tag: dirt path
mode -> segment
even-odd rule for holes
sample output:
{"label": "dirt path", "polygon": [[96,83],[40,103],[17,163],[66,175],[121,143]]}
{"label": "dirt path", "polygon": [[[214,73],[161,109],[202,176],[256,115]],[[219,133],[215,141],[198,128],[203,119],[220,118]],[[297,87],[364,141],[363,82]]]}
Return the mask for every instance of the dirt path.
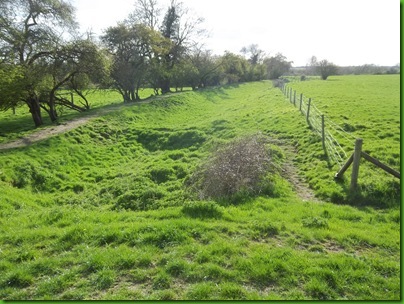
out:
{"label": "dirt path", "polygon": [[9,149],[24,147],[40,141],[51,137],[68,131],[76,128],[87,123],[91,119],[95,117],[95,114],[90,116],[82,117],[59,125],[50,127],[43,129],[37,131],[25,137],[15,140],[6,143],[0,144],[0,150],[4,150]]}
{"label": "dirt path", "polygon": [[294,190],[301,200],[306,201],[317,202],[321,201],[317,198],[316,198],[312,189],[310,189],[308,185],[298,173],[296,166],[293,163],[294,158],[296,157],[297,153],[293,147],[282,141],[276,141],[276,144],[280,146],[284,150],[286,160],[283,165],[282,170],[282,176],[290,182]]}

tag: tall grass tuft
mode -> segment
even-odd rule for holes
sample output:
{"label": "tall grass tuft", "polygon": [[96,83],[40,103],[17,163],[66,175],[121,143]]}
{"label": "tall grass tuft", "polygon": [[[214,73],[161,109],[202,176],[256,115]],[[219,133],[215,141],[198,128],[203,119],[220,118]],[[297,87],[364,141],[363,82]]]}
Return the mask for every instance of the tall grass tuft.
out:
{"label": "tall grass tuft", "polygon": [[188,216],[195,218],[221,218],[223,213],[223,208],[216,203],[217,202],[207,201],[197,201],[195,202],[187,202],[183,205],[182,210],[183,213]]}

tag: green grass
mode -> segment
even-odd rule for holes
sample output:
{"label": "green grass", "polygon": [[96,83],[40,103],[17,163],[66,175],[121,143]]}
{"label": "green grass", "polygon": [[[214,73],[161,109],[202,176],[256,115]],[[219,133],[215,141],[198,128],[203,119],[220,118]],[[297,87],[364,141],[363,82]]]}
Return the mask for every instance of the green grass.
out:
{"label": "green grass", "polygon": [[[336,184],[332,178],[333,168],[322,166],[321,143],[311,140],[313,136],[304,119],[268,81],[176,94],[144,104],[125,107],[104,115],[75,130],[23,148],[0,152],[0,292],[0,298],[7,300],[72,300],[120,300],[131,299],[154,300],[215,300],[234,299],[257,300],[314,300],[323,299],[378,300],[397,300],[400,296],[400,213],[399,206],[381,209],[364,204],[355,206],[333,204],[329,195],[324,202],[302,202],[289,182],[276,173],[271,176],[273,194],[250,196],[238,201],[197,201],[183,189],[192,173],[211,156],[215,148],[240,137],[261,133],[274,141],[281,140],[299,150],[299,157],[296,161],[304,178],[316,172],[326,180],[326,186],[309,178],[317,192],[325,192],[344,197],[344,187],[349,183]],[[272,149],[280,155],[276,165],[281,167],[284,160],[283,146]],[[317,164],[311,170],[309,164]]]}
{"label": "green grass", "polygon": [[[318,109],[325,114],[326,122],[330,120],[342,127],[348,134],[342,135],[334,130],[330,130],[350,156],[353,152],[354,146],[354,140],[347,141],[347,138],[363,138],[363,151],[378,159],[383,163],[398,171],[400,171],[400,79],[399,75],[365,75],[360,76],[332,76],[327,81],[313,80],[298,82],[292,82],[289,86],[306,97],[310,97]],[[400,198],[400,185],[399,180],[366,161],[362,160],[359,178],[361,191],[361,195],[354,198],[374,205],[390,205],[392,201],[398,206]],[[326,189],[325,185],[319,181],[325,176],[318,176],[315,171],[306,173],[313,187],[319,187]],[[310,171],[304,161],[299,164],[302,170]],[[341,196],[334,194],[334,201],[341,201]],[[325,190],[324,196],[333,196]],[[334,166],[334,171],[338,171],[338,166]],[[350,170],[345,175],[349,178]],[[390,195],[385,196],[389,191]],[[303,159],[308,156],[304,155]]]}
{"label": "green grass", "polygon": [[[363,138],[364,142],[363,148],[371,153],[377,158],[385,161],[389,165],[398,170],[400,169],[400,118],[399,114],[400,104],[400,75],[373,75],[371,76],[336,76],[330,77],[328,81],[314,80],[291,83],[291,87],[306,96],[312,98],[312,101],[325,116],[342,127],[354,137]],[[345,139],[341,137],[341,142]]]}

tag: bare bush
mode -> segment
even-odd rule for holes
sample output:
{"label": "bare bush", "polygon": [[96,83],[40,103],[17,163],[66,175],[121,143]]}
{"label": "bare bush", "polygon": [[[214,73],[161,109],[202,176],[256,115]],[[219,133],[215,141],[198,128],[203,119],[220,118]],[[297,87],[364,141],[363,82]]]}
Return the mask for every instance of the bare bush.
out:
{"label": "bare bush", "polygon": [[264,176],[274,168],[271,164],[271,159],[267,145],[268,141],[263,135],[255,135],[250,137],[240,139],[230,143],[217,151],[209,161],[198,169],[189,180],[189,187],[198,195],[199,199],[213,199],[228,198],[240,193],[249,195],[258,194],[268,185],[263,184]]}

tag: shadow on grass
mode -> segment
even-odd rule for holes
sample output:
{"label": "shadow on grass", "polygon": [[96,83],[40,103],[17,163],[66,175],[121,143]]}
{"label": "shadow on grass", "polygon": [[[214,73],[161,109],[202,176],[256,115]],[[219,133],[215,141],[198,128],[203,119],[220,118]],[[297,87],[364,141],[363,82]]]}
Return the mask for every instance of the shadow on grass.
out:
{"label": "shadow on grass", "polygon": [[330,198],[332,203],[339,204],[347,204],[356,207],[360,208],[367,207],[372,207],[378,209],[386,209],[399,207],[401,204],[401,188],[399,182],[391,182],[390,186],[388,191],[382,191],[378,189],[367,189],[359,185],[356,190],[351,190],[349,185],[343,181],[345,179],[336,179],[336,182],[342,186],[343,193],[333,193]]}
{"label": "shadow on grass", "polygon": [[222,87],[210,88],[212,87],[198,89],[197,92],[199,93],[208,100],[214,103],[218,101],[218,99],[229,99],[229,95],[226,91],[226,88],[230,87],[231,86],[226,86],[226,87]]}

